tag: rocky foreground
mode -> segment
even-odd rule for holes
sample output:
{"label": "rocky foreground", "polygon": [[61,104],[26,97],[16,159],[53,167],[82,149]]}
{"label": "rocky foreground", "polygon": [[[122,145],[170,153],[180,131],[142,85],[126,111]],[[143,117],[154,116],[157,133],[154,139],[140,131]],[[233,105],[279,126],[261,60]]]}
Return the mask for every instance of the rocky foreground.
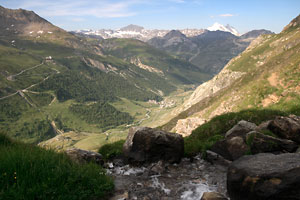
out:
{"label": "rocky foreground", "polygon": [[[279,117],[258,125],[245,121],[241,121],[226,133],[224,135],[224,139],[214,144],[206,154],[205,161],[200,154],[191,158],[183,158],[183,139],[181,135],[144,127],[131,129],[123,148],[123,157],[116,158],[109,162],[104,164],[109,174],[113,175],[115,182],[115,192],[111,199],[153,199],[220,200],[228,199],[237,200],[253,200],[286,199],[291,200],[300,199],[300,155],[299,151],[300,123],[300,117],[295,116]],[[102,165],[101,155],[91,152],[73,149],[68,151],[72,158],[81,162],[94,160]],[[73,154],[78,151],[77,157]]]}

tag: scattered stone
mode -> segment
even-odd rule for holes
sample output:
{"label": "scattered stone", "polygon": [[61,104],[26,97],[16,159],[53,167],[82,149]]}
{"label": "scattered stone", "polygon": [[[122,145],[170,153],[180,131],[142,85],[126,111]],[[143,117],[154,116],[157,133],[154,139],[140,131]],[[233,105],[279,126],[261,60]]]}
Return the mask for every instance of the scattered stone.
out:
{"label": "scattered stone", "polygon": [[241,120],[232,128],[228,131],[226,132],[225,137],[226,139],[230,139],[230,138],[238,136],[243,138],[245,141],[246,135],[247,133],[256,129],[257,128],[256,124],[250,122],[244,121],[246,120]]}
{"label": "scattered stone", "polygon": [[217,192],[204,192],[202,197],[201,200],[228,200],[226,197],[221,194]]}
{"label": "scattered stone", "polygon": [[72,148],[67,150],[66,149],[66,154],[74,161],[78,163],[85,163],[92,162],[96,163],[103,166],[104,162],[102,155],[98,153],[90,151],[80,149],[76,148]]}
{"label": "scattered stone", "polygon": [[232,164],[230,163],[232,162],[226,159],[220,155],[212,151],[208,150],[206,152],[206,160],[211,163],[214,164],[226,166],[226,167],[230,165],[228,164]]}
{"label": "scattered stone", "polygon": [[244,156],[232,163],[229,167],[227,174],[227,189],[231,200],[265,200],[270,199],[274,200],[289,199],[300,199],[300,154],[292,153],[288,153],[277,155],[266,153],[262,153],[250,156]]}
{"label": "scattered stone", "polygon": [[279,152],[283,153],[290,152],[290,153],[295,152],[298,147],[298,145],[294,142],[290,140],[285,139],[281,139],[266,135],[263,134],[255,131],[253,131],[247,134],[247,142],[248,140],[250,144],[251,153],[255,154],[259,153],[268,152]]}
{"label": "scattered stone", "polygon": [[277,117],[272,121],[270,123],[268,127],[269,131],[270,130],[281,138],[292,140],[300,144],[300,118],[299,116],[291,115],[289,117],[285,117],[281,116]]}
{"label": "scattered stone", "polygon": [[156,162],[162,160],[171,163],[179,163],[184,153],[184,143],[183,138],[180,134],[166,132],[159,130],[146,127],[137,127],[135,128],[131,128],[128,135],[125,143],[123,147],[123,151],[124,155],[128,160],[129,163],[134,164],[139,164]]}

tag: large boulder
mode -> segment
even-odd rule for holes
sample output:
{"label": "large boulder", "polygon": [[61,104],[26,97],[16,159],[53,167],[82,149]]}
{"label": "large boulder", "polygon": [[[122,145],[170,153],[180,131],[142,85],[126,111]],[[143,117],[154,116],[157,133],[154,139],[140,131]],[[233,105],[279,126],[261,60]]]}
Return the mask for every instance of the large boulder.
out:
{"label": "large boulder", "polygon": [[296,153],[288,153],[277,155],[266,153],[262,153],[250,156],[244,156],[234,162],[229,166],[227,174],[227,189],[231,200],[271,200],[281,200],[283,199],[292,200],[300,199],[300,154]]}
{"label": "large boulder", "polygon": [[123,147],[123,151],[124,155],[128,160],[129,163],[134,164],[139,164],[156,162],[160,160],[172,163],[179,163],[184,153],[184,143],[183,138],[180,134],[166,132],[159,130],[146,127],[138,127],[136,128],[131,128],[128,135],[125,143]]}
{"label": "large boulder", "polygon": [[238,136],[243,138],[244,139],[246,138],[246,134],[251,131],[253,131],[257,128],[256,124],[243,120],[241,120],[232,128],[226,132],[225,137],[226,139],[230,139],[230,138]]}
{"label": "large boulder", "polygon": [[70,157],[70,159],[76,162],[81,164],[91,162],[93,162],[97,164],[102,165],[104,164],[104,161],[102,155],[98,153],[90,151],[80,149],[76,148],[70,148],[72,149],[67,149],[65,153]]}
{"label": "large boulder", "polygon": [[277,135],[282,138],[292,140],[300,144],[300,118],[299,116],[291,115],[288,117],[283,117],[281,116],[277,117],[269,123],[268,128],[270,130]]}
{"label": "large boulder", "polygon": [[250,144],[250,149],[252,154],[262,153],[266,152],[283,153],[289,152],[292,153],[296,151],[298,147],[298,145],[294,142],[290,140],[285,139],[281,139],[266,135],[263,134],[255,131],[254,131],[247,133],[247,139],[249,146]]}
{"label": "large boulder", "polygon": [[227,138],[223,140],[217,142],[209,149],[212,151],[220,155],[226,159],[231,161],[239,158],[246,154],[249,150],[249,148],[242,137],[236,136],[228,139]]}

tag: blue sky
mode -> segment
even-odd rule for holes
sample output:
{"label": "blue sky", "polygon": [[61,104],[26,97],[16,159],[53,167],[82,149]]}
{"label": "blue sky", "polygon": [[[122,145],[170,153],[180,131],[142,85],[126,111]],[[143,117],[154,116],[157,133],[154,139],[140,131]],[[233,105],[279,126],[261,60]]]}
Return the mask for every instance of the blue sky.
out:
{"label": "blue sky", "polygon": [[0,5],[9,8],[23,8],[28,10],[32,10],[52,23],[67,30],[90,29],[98,29],[105,28],[116,29],[131,24],[137,24],[149,29],[171,29],[194,28],[206,28],[211,26],[215,21],[225,25],[229,24],[236,28],[239,32],[244,33],[250,30],[262,28],[278,32],[294,18],[300,14],[300,0],[58,0],[0,0]]}

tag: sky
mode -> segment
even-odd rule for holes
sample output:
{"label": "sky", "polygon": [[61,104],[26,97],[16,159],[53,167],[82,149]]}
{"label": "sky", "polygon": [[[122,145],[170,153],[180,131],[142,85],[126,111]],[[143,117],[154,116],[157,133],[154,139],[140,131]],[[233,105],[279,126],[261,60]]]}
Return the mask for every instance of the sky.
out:
{"label": "sky", "polygon": [[300,0],[0,0],[0,5],[8,8],[15,9],[22,8],[27,10],[31,10],[55,25],[68,30],[91,29],[95,30],[100,29],[118,29],[127,25],[132,24],[140,25],[148,29],[163,29],[206,28],[217,22],[225,25],[229,24],[234,27],[241,33],[256,29],[267,29],[278,33],[294,18],[300,14]]}

